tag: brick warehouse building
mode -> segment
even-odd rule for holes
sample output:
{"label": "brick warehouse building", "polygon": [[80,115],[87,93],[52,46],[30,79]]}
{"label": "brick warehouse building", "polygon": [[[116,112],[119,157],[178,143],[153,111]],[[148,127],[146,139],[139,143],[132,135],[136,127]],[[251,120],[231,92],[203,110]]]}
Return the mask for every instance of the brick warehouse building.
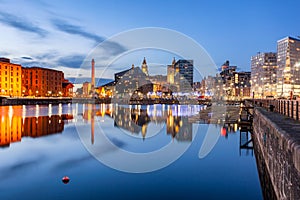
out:
{"label": "brick warehouse building", "polygon": [[5,96],[21,96],[21,88],[22,80],[21,82],[22,69],[21,65],[17,64],[10,63],[10,59],[6,58],[0,58],[0,95]]}
{"label": "brick warehouse building", "polygon": [[38,67],[23,67],[22,70],[22,95],[25,96],[55,96],[53,97],[62,96],[63,94],[63,89],[62,87],[64,79],[64,73],[61,71],[50,69]]}

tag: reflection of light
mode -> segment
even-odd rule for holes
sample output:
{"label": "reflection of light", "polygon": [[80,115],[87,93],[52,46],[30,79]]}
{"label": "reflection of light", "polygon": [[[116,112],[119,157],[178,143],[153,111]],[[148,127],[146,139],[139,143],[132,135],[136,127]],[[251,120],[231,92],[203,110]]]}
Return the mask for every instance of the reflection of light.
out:
{"label": "reflection of light", "polygon": [[147,105],[147,114],[150,115],[150,105]]}
{"label": "reflection of light", "polygon": [[238,124],[234,124],[234,131],[236,132],[238,128]]}
{"label": "reflection of light", "polygon": [[48,109],[48,116],[51,117],[52,113],[52,104],[49,104]]}
{"label": "reflection of light", "polygon": [[39,115],[39,105],[36,105],[36,108],[35,117],[38,117]]}
{"label": "reflection of light", "polygon": [[62,104],[60,103],[58,107],[58,115],[61,116],[62,114]]}
{"label": "reflection of light", "polygon": [[12,106],[9,106],[9,112],[8,113],[10,125],[11,125],[12,121],[13,111]]}
{"label": "reflection of light", "polygon": [[26,114],[26,107],[24,104],[22,107],[22,115],[23,123],[24,125]]}
{"label": "reflection of light", "polygon": [[113,106],[114,105],[110,104],[109,105],[110,116],[112,117],[113,110]]}
{"label": "reflection of light", "polygon": [[227,132],[226,128],[222,127],[221,130],[221,134],[222,136],[226,136]]}

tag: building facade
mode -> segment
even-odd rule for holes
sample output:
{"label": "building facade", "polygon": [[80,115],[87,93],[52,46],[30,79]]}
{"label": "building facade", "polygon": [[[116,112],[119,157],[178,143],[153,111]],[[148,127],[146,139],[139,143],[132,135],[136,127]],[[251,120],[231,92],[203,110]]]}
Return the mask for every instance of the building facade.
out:
{"label": "building facade", "polygon": [[273,97],[277,96],[277,91],[276,93],[277,87],[276,83],[277,81],[277,53],[272,52],[266,53],[260,53],[260,52],[253,56],[251,58],[251,91],[252,97],[254,94],[254,98],[260,98]]}
{"label": "building facade", "polygon": [[146,76],[149,76],[148,68],[147,63],[145,57],[144,57],[141,68],[143,72]]}
{"label": "building facade", "polygon": [[167,66],[167,81],[169,85],[170,83],[170,88],[172,91],[172,86],[176,87],[177,92],[189,92],[193,91],[193,60],[185,60],[181,59],[176,62],[173,58],[172,64]]}
{"label": "building facade", "polygon": [[116,74],[115,75],[115,82],[116,84],[115,89],[115,93],[116,97],[137,98],[142,97],[140,96],[145,95],[153,90],[153,85],[149,79],[149,78],[139,67],[135,67],[132,64],[132,68],[128,70],[123,71]]}
{"label": "building facade", "polygon": [[56,70],[38,67],[23,67],[22,70],[22,92],[23,96],[31,96],[46,97],[52,96],[56,97],[64,95],[63,94],[62,84],[64,80],[64,75],[62,71],[58,71]]}
{"label": "building facade", "polygon": [[193,60],[178,60],[175,64],[175,82],[179,87],[179,91],[182,92],[189,92],[193,90]]}
{"label": "building facade", "polygon": [[0,95],[5,96],[21,96],[22,92],[22,69],[21,65],[10,63],[10,59],[4,58],[0,58]]}
{"label": "building facade", "polygon": [[300,95],[300,40],[292,37],[287,37],[277,41],[277,63],[278,67],[277,74],[277,97],[289,97],[293,95]]}

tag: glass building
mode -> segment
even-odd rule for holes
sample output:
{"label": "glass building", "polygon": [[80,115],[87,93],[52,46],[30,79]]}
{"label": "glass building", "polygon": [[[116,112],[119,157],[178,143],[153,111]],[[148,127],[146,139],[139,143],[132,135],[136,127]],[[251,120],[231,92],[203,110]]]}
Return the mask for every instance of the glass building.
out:
{"label": "glass building", "polygon": [[260,98],[273,97],[277,96],[276,94],[277,68],[277,54],[273,52],[265,53],[260,53],[260,52],[253,56],[251,58],[251,94],[256,98]]}
{"label": "glass building", "polygon": [[278,67],[277,74],[277,97],[289,97],[295,95],[300,95],[300,69],[299,71],[300,65],[300,40],[292,37],[285,37],[277,42],[277,63]]}

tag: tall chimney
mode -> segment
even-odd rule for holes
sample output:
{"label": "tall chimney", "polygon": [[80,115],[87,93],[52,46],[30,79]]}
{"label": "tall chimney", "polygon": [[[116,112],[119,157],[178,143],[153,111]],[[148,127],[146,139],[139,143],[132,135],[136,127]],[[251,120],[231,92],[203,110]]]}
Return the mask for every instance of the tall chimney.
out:
{"label": "tall chimney", "polygon": [[91,64],[92,64],[91,79],[91,85],[92,95],[94,98],[95,88],[95,63],[94,59],[92,59]]}

